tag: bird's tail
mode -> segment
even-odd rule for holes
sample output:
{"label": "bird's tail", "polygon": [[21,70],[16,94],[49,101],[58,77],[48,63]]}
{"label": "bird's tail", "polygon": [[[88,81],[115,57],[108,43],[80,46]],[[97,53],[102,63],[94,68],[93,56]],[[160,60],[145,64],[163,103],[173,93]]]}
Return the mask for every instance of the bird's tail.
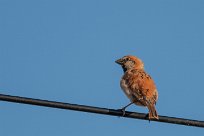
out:
{"label": "bird's tail", "polygon": [[147,106],[149,110],[149,120],[154,119],[159,119],[156,109],[154,104],[151,104],[147,105]]}

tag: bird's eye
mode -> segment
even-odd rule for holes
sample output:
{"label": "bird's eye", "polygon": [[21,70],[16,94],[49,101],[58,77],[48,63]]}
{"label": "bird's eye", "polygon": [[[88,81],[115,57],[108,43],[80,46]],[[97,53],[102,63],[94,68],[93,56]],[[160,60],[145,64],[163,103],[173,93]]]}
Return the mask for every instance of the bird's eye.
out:
{"label": "bird's eye", "polygon": [[129,61],[131,59],[127,57],[126,59],[125,57],[125,61]]}

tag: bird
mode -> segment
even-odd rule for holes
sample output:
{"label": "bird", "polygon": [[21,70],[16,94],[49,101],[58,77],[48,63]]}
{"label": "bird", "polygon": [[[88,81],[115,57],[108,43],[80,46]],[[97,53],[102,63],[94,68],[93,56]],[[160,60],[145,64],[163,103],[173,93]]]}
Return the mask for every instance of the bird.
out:
{"label": "bird", "polygon": [[140,58],[130,55],[127,55],[115,61],[118,64],[122,67],[124,74],[121,79],[120,81],[120,85],[122,89],[126,95],[130,100],[130,103],[122,108],[123,116],[125,116],[125,109],[129,106],[133,104],[140,106],[142,106],[147,107],[149,112],[147,115],[149,121],[153,119],[159,119],[156,108],[155,106],[158,99],[158,92],[155,85],[154,81],[150,75],[145,72],[144,68],[144,64]]}

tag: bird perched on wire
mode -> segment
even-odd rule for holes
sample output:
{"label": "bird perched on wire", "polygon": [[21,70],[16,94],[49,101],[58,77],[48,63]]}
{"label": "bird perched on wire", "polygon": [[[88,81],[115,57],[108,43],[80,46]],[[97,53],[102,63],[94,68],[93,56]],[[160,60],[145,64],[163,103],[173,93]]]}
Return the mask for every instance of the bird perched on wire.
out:
{"label": "bird perched on wire", "polygon": [[124,74],[120,82],[120,85],[124,92],[130,100],[131,102],[126,106],[122,108],[123,114],[124,117],[125,113],[125,109],[133,103],[140,106],[144,106],[148,108],[149,112],[148,116],[149,120],[154,119],[159,119],[155,106],[156,102],[158,99],[158,93],[155,84],[153,80],[144,70],[144,65],[142,61],[138,58],[134,56],[125,56],[115,61],[117,64],[121,65],[124,72]]}

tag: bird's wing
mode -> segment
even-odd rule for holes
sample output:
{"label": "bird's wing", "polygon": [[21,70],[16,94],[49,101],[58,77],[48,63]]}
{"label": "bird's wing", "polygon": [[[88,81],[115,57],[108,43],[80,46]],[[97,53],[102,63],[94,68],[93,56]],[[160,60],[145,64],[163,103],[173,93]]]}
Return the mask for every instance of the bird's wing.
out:
{"label": "bird's wing", "polygon": [[129,88],[131,91],[133,96],[144,105],[148,105],[148,102],[152,104],[155,104],[157,100],[158,96],[157,92],[156,87],[153,80],[145,71],[141,70],[137,70],[133,69],[127,73],[126,80],[128,84]]}

